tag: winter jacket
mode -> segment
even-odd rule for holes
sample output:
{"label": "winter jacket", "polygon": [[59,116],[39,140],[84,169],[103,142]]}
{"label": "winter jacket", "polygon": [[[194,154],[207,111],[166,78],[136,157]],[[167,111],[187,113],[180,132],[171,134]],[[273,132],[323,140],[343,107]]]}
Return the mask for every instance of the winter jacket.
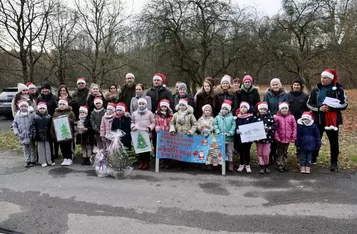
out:
{"label": "winter jacket", "polygon": [[296,121],[293,115],[289,114],[285,116],[279,112],[274,116],[274,120],[277,127],[277,129],[274,136],[275,140],[282,143],[290,143],[295,140],[296,140],[296,130],[297,126],[296,125]]}
{"label": "winter jacket", "polygon": [[[192,135],[196,133],[197,127],[197,121],[193,114],[193,109],[190,105],[188,107],[184,113],[182,117],[180,113],[181,112],[176,112],[173,117],[171,121],[169,130],[170,132],[174,132],[186,134],[188,133]],[[178,111],[178,107],[177,105],[177,109]]]}
{"label": "winter jacket", "polygon": [[279,109],[278,107],[280,102],[286,102],[288,101],[287,96],[287,94],[283,88],[280,88],[278,92],[273,91],[271,88],[268,88],[264,96],[264,102],[267,102],[268,104],[268,108],[269,110],[272,115],[275,115],[276,113]]}
{"label": "winter jacket", "polygon": [[316,124],[312,121],[309,125],[305,125],[300,118],[297,122],[297,139],[295,142],[296,147],[300,149],[300,150],[313,151],[321,147],[321,139],[319,130]]}
{"label": "winter jacket", "polygon": [[163,131],[169,131],[170,124],[173,117],[173,115],[171,111],[167,114],[166,112],[165,114],[161,113],[162,112],[158,110],[155,114],[155,128],[156,132]]}
{"label": "winter jacket", "polygon": [[241,87],[241,91],[240,94],[241,98],[241,102],[244,101],[248,103],[251,107],[255,108],[256,105],[259,101],[260,103],[260,97],[258,89],[254,86],[251,86],[249,90],[248,91],[242,83]]}
{"label": "winter jacket", "polygon": [[232,101],[232,113],[235,113],[236,109],[238,108],[237,97],[236,93],[232,85],[227,91],[223,90],[221,86],[220,85],[216,87],[215,91],[217,94],[222,104],[225,101],[223,100],[228,100]]}
{"label": "winter jacket", "polygon": [[18,103],[19,100],[24,100],[28,102],[29,106],[28,112],[34,112],[37,108],[37,104],[34,99],[30,96],[23,96],[19,93],[18,92],[12,100],[11,105],[11,106],[13,117],[15,117],[15,116],[19,110]]}
{"label": "winter jacket", "polygon": [[124,102],[127,107],[131,106],[130,105],[131,100],[135,95],[136,90],[136,85],[135,83],[131,85],[133,86],[129,86],[128,84],[123,85],[120,92],[118,100],[118,102]]}
{"label": "winter jacket", "polygon": [[213,123],[214,125],[214,118],[211,116],[207,118],[207,117],[202,116],[198,119],[197,124],[198,132],[205,135],[211,134],[214,130]]}
{"label": "winter jacket", "polygon": [[[245,115],[238,114],[236,120],[236,130],[239,130],[239,126],[247,124],[249,124],[253,118],[253,114],[249,113],[247,114],[243,114]],[[240,135],[238,133],[234,138],[235,141],[234,142],[235,147],[238,148],[238,145],[241,144],[242,144]]]}
{"label": "winter jacket", "polygon": [[108,104],[110,102],[114,103],[118,103],[119,96],[119,92],[115,92],[114,94],[108,91],[104,94],[104,98]]}
{"label": "winter jacket", "polygon": [[296,121],[301,117],[302,113],[308,110],[308,108],[306,104],[308,99],[308,95],[305,93],[301,91],[299,92],[290,91],[287,95],[287,102],[288,102],[290,106],[289,108],[292,114],[293,115],[294,115]]}
{"label": "winter jacket", "polygon": [[131,133],[130,135],[131,129],[131,118],[127,116],[124,116],[124,115],[120,117],[116,115],[113,120],[112,125],[112,130],[114,131],[119,129],[126,133],[125,134],[121,139],[122,144],[129,149],[131,149]]}
{"label": "winter jacket", "polygon": [[267,138],[265,139],[259,140],[258,143],[262,143],[267,144],[265,143],[270,143],[274,142],[274,134],[276,130],[276,124],[275,124],[273,116],[271,115],[269,111],[268,110],[268,114],[263,116],[262,116],[258,113],[257,115],[252,118],[251,123],[256,122],[263,121],[263,122],[265,129]]}
{"label": "winter jacket", "polygon": [[143,113],[140,113],[138,110],[136,111],[132,114],[131,123],[131,128],[132,130],[135,126],[137,130],[141,130],[146,131],[149,129],[149,134],[151,138],[151,132],[154,130],[155,126],[155,119],[154,114],[150,111],[146,109],[147,110]]}
{"label": "winter jacket", "polygon": [[171,91],[165,87],[161,87],[152,87],[147,91],[146,95],[150,97],[152,105],[151,110],[155,110],[158,108],[159,102],[163,99],[168,99],[170,102],[170,106],[171,110],[174,110],[175,108]]}
{"label": "winter jacket", "polygon": [[222,115],[220,112],[219,115],[215,118],[214,123],[215,134],[225,134],[226,136],[226,142],[233,142],[233,138],[235,133],[236,127],[236,123],[232,113],[228,113],[226,116],[222,116]]}
{"label": "winter jacket", "polygon": [[[76,144],[85,145],[94,145],[94,143],[95,139],[90,120],[90,116],[88,114],[87,117],[83,120],[83,124],[86,129],[87,127],[87,130],[85,132],[81,133],[77,131],[76,142]],[[79,125],[82,120],[81,119],[77,122],[77,126]]]}
{"label": "winter jacket", "polygon": [[41,142],[46,141],[51,141],[51,129],[52,117],[48,114],[47,113],[45,114],[44,115],[38,112],[34,115],[34,118],[31,124],[31,137],[33,141]]}
{"label": "winter jacket", "polygon": [[150,112],[152,107],[151,100],[151,98],[150,97],[145,95],[144,93],[142,96],[138,96],[132,97],[130,104],[130,112],[131,114],[138,109],[138,100],[142,97],[146,99],[147,101],[147,108]]}
{"label": "winter jacket", "polygon": [[102,118],[106,112],[107,111],[103,108],[99,111],[95,110],[91,113],[90,117],[90,121],[92,129],[95,134],[99,134],[100,132],[100,127]]}
{"label": "winter jacket", "polygon": [[41,94],[38,96],[37,103],[41,102],[45,102],[47,106],[47,110],[49,115],[53,116],[56,108],[57,108],[57,99],[55,95],[51,93],[50,93],[47,95]]}
{"label": "winter jacket", "polygon": [[34,113],[25,112],[27,113],[24,115],[20,114],[20,112],[19,110],[15,116],[13,123],[13,127],[14,135],[18,137],[19,137],[20,143],[21,145],[25,145],[30,144],[31,140],[31,124],[33,120],[34,116]]}
{"label": "winter jacket", "polygon": [[[325,125],[325,119],[324,117],[325,113],[320,111],[319,108],[320,110],[321,105],[318,104],[318,98],[321,87],[322,89],[322,85],[321,83],[317,85],[317,87],[312,90],[308,99],[307,104],[308,108],[312,111],[313,111],[315,122],[315,124],[320,125]],[[340,104],[342,105],[342,108],[330,108],[332,112],[337,112],[337,125],[339,125],[343,124],[341,111],[345,110],[348,106],[347,97],[343,88],[340,84],[336,83],[336,90],[332,90],[327,92],[326,96],[332,98],[336,98],[340,100]]]}
{"label": "winter jacket", "polygon": [[[54,118],[64,115],[66,115],[68,117],[70,125],[71,125],[72,133],[74,133],[74,122],[76,119],[74,112],[72,111],[72,107],[68,106],[63,110],[59,109],[61,108],[56,108],[53,117]],[[55,130],[54,132],[54,127],[53,122],[51,126],[51,131],[52,139],[56,139]]]}
{"label": "winter jacket", "polygon": [[101,92],[99,92],[98,96],[95,96],[91,94],[90,93],[87,99],[87,104],[86,104],[88,107],[88,115],[90,115],[94,109],[96,109],[94,102],[94,99],[98,97],[101,97],[103,101],[103,107],[106,108],[106,101],[103,97],[103,96]]}
{"label": "winter jacket", "polygon": [[194,108],[194,106],[195,108],[194,101],[193,97],[189,94],[187,94],[183,96],[180,96],[179,94],[175,96],[174,100],[174,104],[175,108],[179,103],[179,100],[183,98],[188,99],[188,104],[192,107]]}
{"label": "winter jacket", "polygon": [[89,89],[86,87],[82,89],[77,89],[72,95],[73,101],[73,105],[70,105],[73,107],[73,111],[76,117],[77,120],[79,115],[79,110],[80,106],[83,106],[87,104],[87,100],[89,92]]}
{"label": "winter jacket", "polygon": [[221,101],[217,94],[214,92],[210,95],[209,95],[205,92],[202,89],[196,96],[196,100],[194,108],[195,117],[198,118],[200,118],[203,114],[202,107],[207,104],[209,104],[212,108],[212,113],[213,117],[215,117],[219,114],[221,107],[222,102]]}
{"label": "winter jacket", "polygon": [[112,127],[112,123],[115,116],[115,113],[111,115],[109,115],[106,113],[105,113],[101,120],[100,129],[100,137],[105,137],[107,133],[111,131]]}

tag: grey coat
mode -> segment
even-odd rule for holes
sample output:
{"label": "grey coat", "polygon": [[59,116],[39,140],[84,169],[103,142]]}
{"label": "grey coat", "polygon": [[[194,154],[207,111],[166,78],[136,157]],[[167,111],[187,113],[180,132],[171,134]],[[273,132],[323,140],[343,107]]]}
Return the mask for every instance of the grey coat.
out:
{"label": "grey coat", "polygon": [[104,108],[99,112],[93,111],[92,112],[90,118],[90,122],[93,130],[95,134],[99,134],[100,130],[101,121],[106,111]]}
{"label": "grey coat", "polygon": [[25,145],[30,143],[31,139],[31,124],[34,118],[34,114],[33,113],[29,113],[25,115],[20,115],[20,111],[19,113],[18,111],[14,118],[13,125],[13,127],[14,135],[19,137],[20,143],[21,145]]}

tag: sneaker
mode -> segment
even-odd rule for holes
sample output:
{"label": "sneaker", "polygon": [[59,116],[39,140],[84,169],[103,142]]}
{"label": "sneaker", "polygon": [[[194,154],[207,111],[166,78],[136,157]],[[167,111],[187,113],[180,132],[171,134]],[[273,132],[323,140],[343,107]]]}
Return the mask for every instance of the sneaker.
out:
{"label": "sneaker", "polygon": [[265,174],[265,169],[263,168],[261,169],[260,169],[259,173],[261,174]]}
{"label": "sneaker", "polygon": [[232,172],[233,170],[233,162],[229,162],[228,167],[228,171]]}
{"label": "sneaker", "polygon": [[55,166],[56,165],[54,161],[53,163],[52,161],[51,166]]}
{"label": "sneaker", "polygon": [[302,166],[300,168],[300,173],[305,174],[306,172],[306,167]]}
{"label": "sneaker", "polygon": [[246,165],[245,168],[247,173],[251,173],[252,171],[250,165]]}
{"label": "sneaker", "polygon": [[270,173],[271,172],[267,164],[265,167],[265,171],[266,173]]}
{"label": "sneaker", "polygon": [[67,166],[69,166],[73,164],[73,163],[72,159],[67,159]]}
{"label": "sneaker", "polygon": [[45,163],[40,166],[44,167],[47,167],[48,166],[47,163]]}
{"label": "sneaker", "polygon": [[237,170],[238,172],[242,172],[244,169],[245,165],[240,164],[238,169]]}
{"label": "sneaker", "polygon": [[31,163],[29,162],[28,162],[23,166],[27,168],[31,167]]}
{"label": "sneaker", "polygon": [[311,172],[311,168],[310,167],[306,167],[305,172],[305,174],[310,174]]}
{"label": "sneaker", "polygon": [[338,168],[336,164],[331,164],[330,170],[331,172],[335,172],[338,171]]}
{"label": "sneaker", "polygon": [[68,164],[68,159],[64,159],[62,163],[61,162],[61,166],[67,166]]}

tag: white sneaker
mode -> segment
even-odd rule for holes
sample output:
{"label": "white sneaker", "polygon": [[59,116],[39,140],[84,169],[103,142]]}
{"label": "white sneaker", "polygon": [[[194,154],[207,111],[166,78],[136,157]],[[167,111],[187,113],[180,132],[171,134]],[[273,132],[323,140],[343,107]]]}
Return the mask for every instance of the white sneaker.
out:
{"label": "white sneaker", "polygon": [[244,166],[246,165],[239,165],[239,168],[237,170],[238,172],[242,172],[244,170]]}
{"label": "white sneaker", "polygon": [[68,159],[64,159],[62,163],[61,162],[61,166],[67,166],[68,164]]}
{"label": "white sneaker", "polygon": [[69,166],[73,164],[73,163],[72,159],[67,159],[67,166]]}
{"label": "white sneaker", "polygon": [[250,165],[246,165],[245,168],[247,173],[251,173],[252,171]]}
{"label": "white sneaker", "polygon": [[45,163],[40,166],[44,167],[47,167],[48,166],[47,163]]}
{"label": "white sneaker", "polygon": [[55,166],[56,165],[54,161],[51,165],[51,166]]}

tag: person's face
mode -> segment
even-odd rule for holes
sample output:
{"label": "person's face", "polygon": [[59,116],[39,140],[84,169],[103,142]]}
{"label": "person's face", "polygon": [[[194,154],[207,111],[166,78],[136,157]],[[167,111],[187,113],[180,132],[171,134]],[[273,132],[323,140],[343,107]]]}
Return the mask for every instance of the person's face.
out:
{"label": "person's face", "polygon": [[223,81],[221,84],[222,89],[225,90],[229,89],[230,85],[228,81]]}
{"label": "person's face", "polygon": [[63,96],[67,96],[67,92],[65,88],[61,88],[60,91],[60,95]]}
{"label": "person's face", "polygon": [[245,80],[243,84],[246,89],[249,89],[252,85],[252,84],[250,80]]}
{"label": "person's face", "polygon": [[99,91],[99,87],[95,86],[92,88],[92,94],[94,95],[98,95]]}
{"label": "person's face", "polygon": [[175,86],[176,93],[180,92],[179,91],[179,86],[180,82],[177,82]]}
{"label": "person's face", "polygon": [[28,94],[33,94],[37,91],[36,90],[35,88],[30,88],[28,92],[30,93]]}
{"label": "person's face", "polygon": [[43,88],[41,91],[42,94],[47,95],[50,93],[50,90],[46,88]]}
{"label": "person's face", "polygon": [[260,115],[266,115],[268,110],[266,108],[262,108],[258,110]]}
{"label": "person's face", "polygon": [[226,116],[229,112],[229,110],[228,109],[224,107],[224,109],[223,107],[221,111],[223,116]]}
{"label": "person's face", "polygon": [[145,102],[139,102],[138,105],[139,109],[145,109],[147,105]]}
{"label": "person's face", "polygon": [[81,117],[87,116],[87,112],[83,111],[80,111],[79,114],[79,116],[83,116]]}
{"label": "person's face", "polygon": [[184,104],[179,104],[179,110],[181,111],[185,111],[187,108],[188,107]]}
{"label": "person's face", "polygon": [[301,85],[298,83],[293,83],[293,91],[297,92],[301,91]]}
{"label": "person's face", "polygon": [[115,86],[111,86],[110,89],[111,94],[112,93],[116,93],[117,92],[117,88]]}
{"label": "person's face", "polygon": [[140,86],[136,86],[136,94],[143,94],[144,91],[142,87]]}
{"label": "person's face", "polygon": [[59,108],[60,110],[64,110],[67,106],[66,105],[61,103],[60,105],[59,103]]}
{"label": "person's face", "polygon": [[240,112],[241,114],[245,114],[248,113],[248,109],[246,105],[245,107],[244,105],[240,107]]}
{"label": "person's face", "polygon": [[26,105],[21,105],[20,107],[20,111],[23,112],[27,112],[28,110],[28,106]]}
{"label": "person's face", "polygon": [[186,94],[186,89],[182,88],[180,89],[179,90],[179,95],[181,96],[185,96]]}
{"label": "person's face", "polygon": [[78,89],[84,89],[86,86],[87,85],[83,82],[79,82],[77,85]]}
{"label": "person's face", "polygon": [[329,78],[325,76],[322,76],[321,79],[321,83],[323,86],[327,86],[331,84],[332,83],[332,79]]}
{"label": "person's face", "polygon": [[153,85],[154,87],[158,87],[162,85],[162,81],[159,79],[154,79],[153,81]]}
{"label": "person's face", "polygon": [[107,113],[109,115],[111,115],[115,112],[113,110],[109,109],[108,108]]}
{"label": "person's face", "polygon": [[204,110],[204,114],[206,117],[211,116],[212,112],[213,111],[209,108],[207,108]]}
{"label": "person's face", "polygon": [[117,110],[116,113],[121,116],[124,115],[124,111],[122,110]]}
{"label": "person's face", "polygon": [[25,89],[21,91],[21,95],[28,95],[29,94],[29,90],[27,89]]}
{"label": "person's face", "polygon": [[306,118],[304,118],[302,119],[303,123],[307,125],[311,123],[311,120]]}
{"label": "person's face", "polygon": [[126,78],[126,83],[130,86],[134,84],[134,78],[130,76]]}
{"label": "person's face", "polygon": [[165,112],[169,109],[168,108],[167,106],[161,106],[161,111]]}
{"label": "person's face", "polygon": [[39,108],[39,113],[43,114],[47,114],[46,113],[47,110],[44,108]]}
{"label": "person's face", "polygon": [[275,91],[279,91],[279,90],[281,86],[282,85],[278,82],[274,82],[271,84],[271,88]]}
{"label": "person's face", "polygon": [[280,112],[282,113],[280,114],[287,115],[289,110],[289,109],[285,107],[283,107],[284,108],[281,108]]}
{"label": "person's face", "polygon": [[203,87],[205,92],[207,93],[211,91],[211,89],[210,85],[206,82],[204,82],[204,86]]}
{"label": "person's face", "polygon": [[96,108],[97,109],[101,109],[103,106],[104,105],[100,102],[98,102],[95,104]]}
{"label": "person's face", "polygon": [[236,83],[233,83],[234,88],[237,90],[240,88],[240,83],[238,82],[234,82]]}

